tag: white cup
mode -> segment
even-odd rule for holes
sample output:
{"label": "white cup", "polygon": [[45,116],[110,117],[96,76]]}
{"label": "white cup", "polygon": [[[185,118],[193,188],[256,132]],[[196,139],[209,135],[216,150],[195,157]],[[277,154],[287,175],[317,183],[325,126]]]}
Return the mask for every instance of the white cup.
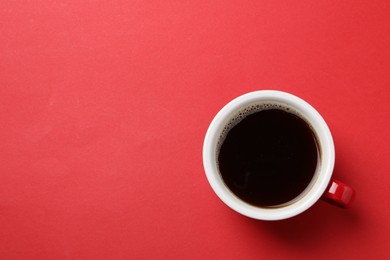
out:
{"label": "white cup", "polygon": [[[335,161],[335,151],[333,139],[330,131],[326,123],[322,117],[310,104],[298,97],[285,92],[272,90],[262,90],[245,94],[236,98],[223,107],[217,114],[211,123],[206,134],[203,147],[203,162],[206,175],[209,182],[212,188],[219,198],[228,206],[237,212],[249,217],[262,220],[281,220],[295,216],[303,212],[309,208],[322,197],[342,207],[348,207],[354,196],[353,190],[348,186],[336,180],[332,179],[332,175]],[[288,108],[307,122],[316,136],[319,145],[320,161],[311,182],[307,187],[304,192],[291,202],[284,206],[272,207],[265,208],[252,205],[242,200],[233,193],[225,184],[220,174],[217,159],[219,146],[218,143],[222,135],[226,130],[230,121],[241,111],[259,104],[269,104],[282,105]]]}

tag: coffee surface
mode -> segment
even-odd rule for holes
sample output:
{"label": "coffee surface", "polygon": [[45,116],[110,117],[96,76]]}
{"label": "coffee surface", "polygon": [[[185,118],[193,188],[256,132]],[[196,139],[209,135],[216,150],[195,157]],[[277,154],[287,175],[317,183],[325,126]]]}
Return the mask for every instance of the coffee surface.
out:
{"label": "coffee surface", "polygon": [[237,196],[248,203],[256,206],[265,207],[277,206],[288,202],[300,195],[310,183],[315,173],[318,157],[318,151],[316,139],[309,125],[302,119],[294,114],[282,109],[269,109],[256,112],[247,116],[229,130],[220,147],[218,158],[219,171],[227,187]]}

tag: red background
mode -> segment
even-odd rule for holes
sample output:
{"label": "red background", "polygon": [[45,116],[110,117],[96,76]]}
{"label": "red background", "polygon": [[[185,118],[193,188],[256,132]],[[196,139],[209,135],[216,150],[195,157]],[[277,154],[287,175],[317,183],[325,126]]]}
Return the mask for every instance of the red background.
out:
{"label": "red background", "polygon": [[[390,258],[390,206],[389,138],[390,94],[390,5],[388,1],[126,1],[59,1],[38,0],[34,1],[0,1],[0,259],[301,259]],[[220,108],[238,95],[259,89],[279,89],[298,95],[316,107],[328,123],[334,136],[337,154],[335,176],[354,187],[358,194],[352,209],[344,210],[320,202],[300,216],[282,222],[262,222],[243,217],[226,207],[211,190],[204,174],[201,157],[203,139],[209,123]]]}

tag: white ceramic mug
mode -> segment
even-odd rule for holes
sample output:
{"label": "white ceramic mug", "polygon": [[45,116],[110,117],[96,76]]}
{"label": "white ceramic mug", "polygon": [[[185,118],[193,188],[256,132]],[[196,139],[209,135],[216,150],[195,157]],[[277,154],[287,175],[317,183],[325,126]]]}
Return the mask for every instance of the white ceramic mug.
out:
{"label": "white ceramic mug", "polygon": [[[262,220],[279,220],[289,218],[297,215],[303,212],[309,208],[321,198],[323,198],[332,203],[346,208],[349,206],[354,196],[354,192],[352,188],[339,181],[332,178],[333,171],[335,160],[335,151],[333,139],[330,131],[326,123],[322,117],[310,104],[298,97],[285,92],[272,90],[263,90],[248,93],[238,97],[227,104],[220,110],[212,121],[206,134],[203,147],[203,162],[206,175],[209,182],[212,188],[217,195],[224,203],[237,212],[249,217]],[[258,104],[271,104],[282,105],[294,111],[311,126],[313,131],[317,137],[320,148],[320,161],[311,182],[302,194],[297,197],[293,202],[284,206],[269,208],[254,206],[245,202],[235,195],[225,184],[219,171],[217,160],[218,150],[219,148],[218,143],[224,131],[228,128],[228,124],[237,113]]]}

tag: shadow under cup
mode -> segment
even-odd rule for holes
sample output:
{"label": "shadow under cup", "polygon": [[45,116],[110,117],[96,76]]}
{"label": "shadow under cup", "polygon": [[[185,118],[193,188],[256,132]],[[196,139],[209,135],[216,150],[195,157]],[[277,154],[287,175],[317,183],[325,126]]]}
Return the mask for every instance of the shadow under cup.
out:
{"label": "shadow under cup", "polygon": [[277,220],[294,216],[304,211],[316,202],[322,195],[331,177],[334,164],[334,146],[330,132],[325,122],[316,110],[300,98],[284,92],[276,91],[256,91],[239,97],[229,103],[216,115],[207,132],[203,149],[203,159],[206,175],[213,189],[223,202],[236,211],[242,214],[253,218],[267,220]]}

